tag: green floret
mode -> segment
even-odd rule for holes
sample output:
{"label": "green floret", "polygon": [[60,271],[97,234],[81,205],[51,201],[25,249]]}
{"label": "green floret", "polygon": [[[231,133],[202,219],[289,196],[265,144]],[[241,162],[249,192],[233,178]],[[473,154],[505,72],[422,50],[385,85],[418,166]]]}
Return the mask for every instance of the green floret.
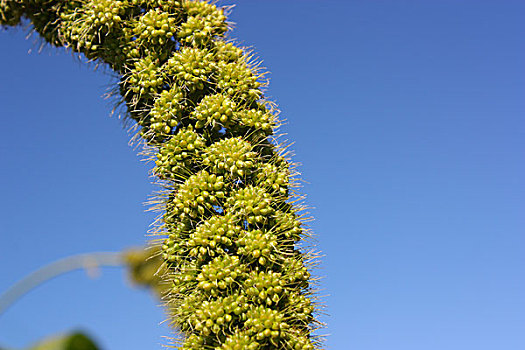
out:
{"label": "green floret", "polygon": [[252,302],[263,305],[270,306],[279,304],[285,293],[285,281],[282,277],[282,274],[278,272],[251,271],[247,279],[243,284],[244,289]]}
{"label": "green floret", "polygon": [[94,54],[92,51],[96,51],[103,43],[105,37],[114,32],[119,30],[123,26],[129,7],[128,1],[98,0],[92,0],[70,12],[63,12],[61,16],[62,23],[60,28],[63,36],[72,44],[74,49],[79,51],[84,52],[90,56]]}
{"label": "green floret", "polygon": [[238,105],[228,97],[221,94],[206,95],[196,107],[194,111],[190,114],[190,118],[196,121],[195,126],[200,129],[204,128],[205,126],[209,126],[213,129],[218,130],[223,127],[227,128],[231,126],[234,121],[233,119],[234,113]]}
{"label": "green floret", "polygon": [[226,198],[225,189],[224,178],[215,174],[210,174],[203,170],[194,175],[190,176],[178,189],[172,201],[167,202],[167,210],[165,220],[167,223],[179,221],[195,220],[200,217],[206,217],[215,213],[215,206],[221,205],[222,199]]}
{"label": "green floret", "polygon": [[246,231],[236,243],[238,247],[238,254],[240,255],[249,262],[256,262],[262,266],[272,265],[277,259],[276,253],[278,253],[277,248],[277,238],[274,234],[257,229],[255,230]]}
{"label": "green floret", "polygon": [[285,166],[279,166],[275,164],[270,163],[260,164],[256,177],[255,182],[258,186],[265,188],[267,192],[273,194],[282,196],[286,198],[288,193],[289,179],[289,169]]}
{"label": "green floret", "polygon": [[205,336],[222,336],[228,333],[234,324],[239,321],[242,314],[247,311],[248,305],[246,296],[237,293],[208,301],[204,301],[196,305],[188,305],[186,312],[190,314],[188,322],[192,329]]}
{"label": "green floret", "polygon": [[214,216],[200,224],[189,237],[186,244],[189,250],[188,255],[196,258],[198,262],[203,262],[218,256],[222,256],[227,255],[229,251],[234,249],[234,243],[238,237],[241,231],[241,227],[237,225],[232,215],[226,215],[224,216]]}
{"label": "green floret", "polygon": [[235,191],[226,199],[226,210],[229,212],[235,213],[240,217],[244,219],[247,223],[252,225],[265,223],[269,220],[274,212],[274,208],[272,208],[272,197],[263,189],[258,187],[248,186]]}
{"label": "green floret", "polygon": [[157,155],[156,166],[154,171],[160,179],[167,179],[180,180],[192,174],[195,170],[200,161],[205,144],[205,140],[189,126],[178,131],[176,135],[172,136],[170,140],[162,146]]}
{"label": "green floret", "polygon": [[137,21],[133,27],[133,33],[136,39],[138,46],[164,45],[174,37],[176,32],[178,19],[177,17],[172,15],[168,12],[163,11],[159,7],[148,11]]}
{"label": "green floret", "polygon": [[142,125],[146,127],[144,133],[144,138],[155,138],[161,140],[163,140],[171,134],[174,128],[178,126],[182,119],[186,107],[185,103],[184,94],[177,86],[173,86],[170,90],[164,90],[155,98],[154,103],[147,118],[142,121]]}
{"label": "green floret", "polygon": [[223,41],[214,41],[213,43],[212,52],[214,53],[214,57],[217,62],[222,62],[231,63],[240,60],[244,53],[242,49],[237,47],[232,43],[227,43]]}
{"label": "green floret", "polygon": [[215,6],[204,2],[185,1],[183,6],[188,16],[186,22],[182,23],[180,30],[177,34],[177,37],[182,43],[196,47],[200,47],[205,46],[211,42],[215,36],[222,36],[227,30],[226,18],[221,10]]}
{"label": "green floret", "polygon": [[130,91],[137,97],[133,97],[132,100],[137,101],[141,99],[152,99],[155,94],[158,93],[164,83],[163,75],[159,65],[158,59],[150,56],[145,57],[135,61],[132,68],[128,74],[126,81],[130,88]]}
{"label": "green floret", "polygon": [[258,81],[258,77],[250,67],[245,62],[234,62],[230,63],[220,62],[218,65],[217,72],[215,78],[217,91],[218,90],[230,96],[235,100],[249,104],[256,101],[261,98],[262,94],[259,88],[262,84]]}
{"label": "green floret", "polygon": [[203,90],[211,85],[210,79],[217,69],[216,64],[213,60],[213,54],[208,50],[189,47],[184,47],[170,58],[163,68],[167,75],[172,77],[176,84],[190,93],[203,92]]}
{"label": "green floret", "polygon": [[238,331],[238,332],[228,337],[221,346],[216,350],[255,350],[260,349],[260,345],[254,338],[246,334],[246,331]]}
{"label": "green floret", "polygon": [[246,314],[246,320],[244,324],[247,335],[254,336],[257,341],[264,344],[272,345],[276,347],[279,343],[279,339],[284,331],[288,329],[288,323],[284,322],[285,316],[278,311],[260,305],[258,306],[252,306]]}
{"label": "green floret", "polygon": [[238,256],[223,255],[215,258],[210,262],[202,267],[201,271],[197,277],[198,284],[197,287],[202,293],[214,296],[227,294],[232,290],[236,289],[239,280],[244,279],[248,269],[246,265],[242,263]]}
{"label": "green floret", "polygon": [[257,161],[258,154],[253,151],[253,146],[248,142],[240,138],[230,138],[216,142],[204,151],[202,163],[205,166],[209,167],[210,171],[214,173],[223,175],[227,178],[236,179],[251,175]]}

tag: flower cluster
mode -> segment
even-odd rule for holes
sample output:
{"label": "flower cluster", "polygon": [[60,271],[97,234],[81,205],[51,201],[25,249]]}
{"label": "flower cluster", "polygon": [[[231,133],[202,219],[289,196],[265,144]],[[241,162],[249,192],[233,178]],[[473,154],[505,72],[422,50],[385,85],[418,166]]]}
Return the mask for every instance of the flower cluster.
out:
{"label": "flower cluster", "polygon": [[258,229],[245,232],[245,235],[237,241],[238,249],[238,253],[250,261],[256,261],[262,266],[267,265],[268,263],[276,260],[275,253],[278,242],[276,236],[268,232],[264,232]]}
{"label": "flower cluster", "polygon": [[226,202],[226,206],[229,210],[237,213],[245,219],[248,224],[262,224],[268,220],[272,216],[274,209],[272,206],[272,199],[271,195],[265,192],[265,190],[259,187],[248,186],[233,192],[230,197],[227,198]]}
{"label": "flower cluster", "polygon": [[98,0],[93,0],[84,6],[80,7],[71,12],[62,12],[61,17],[62,23],[61,32],[74,47],[78,50],[84,51],[97,50],[100,45],[102,45],[105,37],[112,32],[121,28],[123,20],[125,20],[129,7],[128,1]]}
{"label": "flower cluster", "polygon": [[258,76],[246,63],[241,61],[242,62],[231,62],[233,63],[220,62],[218,66],[216,79],[217,89],[232,97],[236,100],[246,102],[252,102],[257,100],[263,95],[259,87],[263,84],[258,80]]}
{"label": "flower cluster", "polygon": [[196,256],[201,262],[219,255],[227,255],[227,252],[233,248],[234,241],[238,236],[242,228],[234,223],[235,218],[231,215],[226,215],[224,216],[215,216],[199,225],[186,241],[186,244],[189,250],[189,256]]}
{"label": "flower cluster", "polygon": [[209,166],[211,171],[217,174],[220,174],[230,178],[236,178],[250,175],[255,166],[257,159],[257,153],[253,151],[253,148],[251,144],[241,138],[237,138],[232,138],[224,139],[215,143],[204,152],[202,165]]}
{"label": "flower cluster", "polygon": [[269,193],[272,193],[286,197],[288,192],[289,178],[289,168],[270,163],[266,163],[261,165],[258,172],[255,180],[258,186],[265,188]]}
{"label": "flower cluster", "polygon": [[220,200],[225,198],[224,185],[224,178],[215,174],[210,174],[206,171],[201,171],[196,174],[189,177],[178,189],[173,199],[167,204],[165,221],[169,223],[177,221],[184,221],[198,218],[199,217],[212,215],[216,206],[220,204]]}
{"label": "flower cluster", "polygon": [[210,301],[204,301],[196,307],[192,305],[188,311],[192,313],[189,318],[189,322],[188,323],[192,325],[196,331],[208,336],[212,333],[216,335],[224,335],[226,330],[231,326],[233,322],[238,320],[240,315],[247,311],[249,307],[246,296],[239,294],[234,294],[224,297],[220,297]]}
{"label": "flower cluster", "polygon": [[240,278],[241,280],[246,272],[247,268],[237,256],[224,255],[216,258],[206,265],[203,266],[201,272],[197,277],[198,285],[196,286],[206,294],[217,295],[227,290],[225,289],[231,289]]}
{"label": "flower cluster", "polygon": [[212,75],[216,69],[213,53],[207,50],[191,47],[183,47],[180,51],[176,52],[167,62],[163,68],[168,75],[172,77],[177,85],[192,93],[203,90],[210,85],[210,80]]}
{"label": "flower cluster", "polygon": [[180,30],[178,31],[177,38],[184,44],[196,47],[203,46],[210,43],[214,37],[225,33],[227,29],[226,18],[222,11],[210,4],[203,2],[186,1],[184,4],[184,9],[188,16],[186,21],[181,26]]}
{"label": "flower cluster", "polygon": [[150,10],[138,19],[132,31],[137,43],[139,46],[154,45],[163,45],[174,37],[177,24],[177,17],[172,15],[168,12],[163,11],[159,8],[155,8]]}
{"label": "flower cluster", "polygon": [[251,299],[260,304],[265,304],[269,306],[273,304],[278,304],[285,291],[285,283],[281,273],[277,272],[252,271],[247,279],[244,283],[244,288],[247,294]]}
{"label": "flower cluster", "polygon": [[191,174],[199,160],[202,152],[205,147],[205,142],[204,138],[194,131],[193,126],[182,129],[160,148],[157,156],[155,172],[159,178],[166,179],[173,179],[178,180],[183,179],[185,175]]}
{"label": "flower cluster", "polygon": [[318,348],[319,343],[313,332],[319,324],[314,316],[316,310],[309,269],[310,257],[303,252],[301,241],[306,231],[292,184],[295,174],[291,174],[292,163],[282,156],[283,148],[271,137],[279,125],[278,113],[262,92],[263,76],[247,51],[224,38],[228,27],[225,10],[203,0],[38,0],[26,1],[0,0],[0,25],[17,25],[24,16],[31,20],[37,32],[52,44],[66,46],[92,60],[108,64],[120,78],[119,89],[129,114],[137,123],[147,151],[156,164],[153,170],[163,189],[157,200],[162,211],[156,231],[164,242],[159,245],[158,259],[162,259],[162,294],[171,324],[185,336],[179,349],[252,350],[264,349],[311,350]]}
{"label": "flower cluster", "polygon": [[151,98],[154,94],[158,92],[163,83],[162,71],[158,66],[158,60],[150,56],[147,56],[135,61],[130,71],[127,83],[129,84],[131,92],[138,97],[136,100],[145,97]]}

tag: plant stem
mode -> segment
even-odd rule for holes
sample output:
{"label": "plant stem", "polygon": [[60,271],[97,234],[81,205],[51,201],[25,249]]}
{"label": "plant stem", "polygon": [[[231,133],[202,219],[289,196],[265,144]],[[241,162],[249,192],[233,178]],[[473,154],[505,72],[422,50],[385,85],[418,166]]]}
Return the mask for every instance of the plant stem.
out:
{"label": "plant stem", "polygon": [[74,255],[56,261],[42,267],[28,275],[16,283],[0,296],[0,315],[4,313],[8,308],[24,295],[33,289],[46,282],[56,277],[69,272],[80,269],[84,269],[88,274],[93,274],[94,270],[100,267],[119,267],[123,266],[122,252],[94,252],[89,253]]}

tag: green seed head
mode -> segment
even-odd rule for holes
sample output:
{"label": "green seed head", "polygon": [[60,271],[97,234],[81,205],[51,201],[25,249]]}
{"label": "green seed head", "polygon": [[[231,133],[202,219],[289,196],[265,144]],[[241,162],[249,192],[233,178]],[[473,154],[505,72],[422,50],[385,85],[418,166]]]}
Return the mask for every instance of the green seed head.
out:
{"label": "green seed head", "polygon": [[[0,25],[16,25],[24,15],[31,20],[37,32],[53,45],[63,45],[93,61],[108,64],[120,78],[119,89],[130,116],[139,125],[147,156],[155,162],[153,173],[163,188],[156,204],[162,213],[155,231],[162,241],[157,252],[157,274],[144,273],[146,265],[136,264],[135,279],[159,284],[170,322],[184,335],[180,349],[253,350],[261,349],[314,350],[320,345],[311,332],[320,324],[315,320],[316,307],[312,290],[308,258],[300,247],[306,232],[296,197],[293,164],[283,156],[285,151],[272,137],[279,125],[276,109],[262,93],[263,77],[245,50],[224,39],[228,26],[224,10],[209,2],[190,0],[126,0],[24,1],[0,0]],[[136,260],[129,254],[130,265]]]}

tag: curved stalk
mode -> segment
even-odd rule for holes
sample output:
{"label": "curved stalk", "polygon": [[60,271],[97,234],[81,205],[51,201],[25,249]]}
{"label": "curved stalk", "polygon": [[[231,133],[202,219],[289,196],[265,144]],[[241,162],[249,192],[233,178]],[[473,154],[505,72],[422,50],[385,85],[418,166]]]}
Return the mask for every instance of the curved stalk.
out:
{"label": "curved stalk", "polygon": [[0,315],[4,313],[7,309],[23,296],[40,285],[56,277],[75,270],[84,269],[88,274],[92,274],[94,270],[100,267],[119,267],[123,266],[123,257],[121,252],[95,252],[70,256],[56,261],[42,267],[23,278],[12,286],[0,296]]}

